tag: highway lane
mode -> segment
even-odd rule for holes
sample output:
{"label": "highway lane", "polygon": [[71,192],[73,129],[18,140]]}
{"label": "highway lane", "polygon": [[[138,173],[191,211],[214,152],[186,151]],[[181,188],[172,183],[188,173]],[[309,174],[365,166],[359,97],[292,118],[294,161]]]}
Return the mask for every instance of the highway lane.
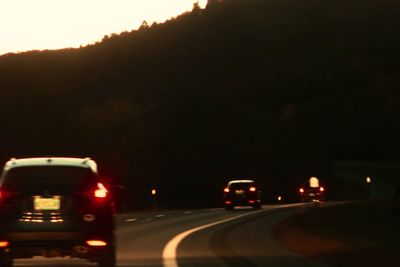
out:
{"label": "highway lane", "polygon": [[214,226],[209,229],[196,233],[184,239],[177,251],[178,259],[178,263],[180,267],[205,266],[210,267],[225,266],[240,267],[238,266],[254,267],[258,266],[285,267],[327,267],[325,265],[303,257],[287,250],[277,243],[273,237],[271,230],[276,223],[292,213],[294,210],[274,209],[252,215],[222,224]]}
{"label": "highway lane", "polygon": [[[172,267],[176,266],[183,267],[204,266],[208,267],[225,266],[261,266],[284,267],[294,266],[299,267],[326,267],[325,265],[318,263],[286,250],[276,243],[271,234],[271,229],[276,222],[289,215],[297,209],[305,208],[303,203],[298,205],[286,205],[264,206],[262,210],[256,211],[249,209],[239,209],[228,212],[222,209],[175,211],[157,212],[148,212],[119,215],[117,219],[117,226],[118,266]],[[38,257],[30,260],[17,260],[15,266],[36,266],[47,267],[76,266],[87,267],[96,265],[81,260],[59,259],[43,259]],[[177,236],[185,232],[190,233],[175,245],[176,258],[171,258],[173,253],[165,253],[166,245],[171,241],[176,241]]]}

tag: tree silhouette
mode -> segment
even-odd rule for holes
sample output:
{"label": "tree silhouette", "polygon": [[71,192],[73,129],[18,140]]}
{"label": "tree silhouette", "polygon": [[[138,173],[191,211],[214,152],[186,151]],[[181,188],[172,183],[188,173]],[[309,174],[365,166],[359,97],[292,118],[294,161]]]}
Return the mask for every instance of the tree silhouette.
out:
{"label": "tree silhouette", "polygon": [[140,28],[141,29],[148,29],[149,27],[149,25],[147,21],[145,20],[144,20],[141,25]]}
{"label": "tree silhouette", "polygon": [[[347,0],[345,7],[332,0],[308,0],[304,2],[273,0],[236,0],[232,1],[208,1],[216,7],[202,10],[194,3],[194,10],[163,23],[149,25],[145,20],[138,30],[104,36],[101,42],[79,48],[5,55],[0,57],[0,110],[3,115],[0,136],[0,155],[4,160],[12,156],[49,155],[63,155],[92,156],[99,159],[113,178],[123,180],[132,194],[128,196],[132,207],[146,207],[148,187],[158,183],[162,188],[166,206],[193,205],[218,205],[221,187],[229,177],[253,177],[272,192],[283,186],[288,190],[296,181],[315,170],[326,176],[331,175],[330,160],[397,160],[400,147],[400,120],[398,80],[399,74],[400,40],[393,30],[400,15],[398,0],[367,1]],[[185,203],[181,203],[182,185],[187,185],[192,189]],[[203,202],[203,195],[211,195],[209,204]],[[190,186],[195,181],[199,186]]]}

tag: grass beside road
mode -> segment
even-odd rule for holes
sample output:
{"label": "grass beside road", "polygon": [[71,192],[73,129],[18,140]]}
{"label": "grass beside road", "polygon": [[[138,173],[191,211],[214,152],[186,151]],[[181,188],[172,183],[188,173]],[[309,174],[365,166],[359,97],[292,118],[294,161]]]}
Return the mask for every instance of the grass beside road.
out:
{"label": "grass beside road", "polygon": [[284,245],[291,250],[337,267],[353,267],[358,266],[369,267],[383,265],[387,267],[400,267],[400,215],[393,212],[391,200],[365,200],[330,206],[324,203],[318,204],[311,208],[306,208],[297,215],[278,224],[275,229],[276,238]]}

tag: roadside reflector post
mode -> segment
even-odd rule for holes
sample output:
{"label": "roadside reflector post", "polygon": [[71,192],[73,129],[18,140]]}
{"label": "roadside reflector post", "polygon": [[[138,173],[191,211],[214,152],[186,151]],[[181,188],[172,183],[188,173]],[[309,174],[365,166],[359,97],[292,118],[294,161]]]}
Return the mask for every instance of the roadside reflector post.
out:
{"label": "roadside reflector post", "polygon": [[371,177],[367,176],[366,178],[365,176],[365,181],[368,188],[369,194],[371,198],[373,196],[372,185],[372,181]]}
{"label": "roadside reflector post", "polygon": [[156,188],[153,188],[151,191],[151,193],[153,208],[156,209],[158,208],[157,198],[158,192]]}

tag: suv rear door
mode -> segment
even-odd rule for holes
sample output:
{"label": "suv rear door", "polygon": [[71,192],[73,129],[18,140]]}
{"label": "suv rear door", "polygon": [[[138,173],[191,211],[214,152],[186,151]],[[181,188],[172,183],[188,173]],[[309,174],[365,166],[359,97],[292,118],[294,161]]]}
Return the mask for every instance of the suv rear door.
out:
{"label": "suv rear door", "polygon": [[63,231],[75,229],[81,227],[80,222],[81,214],[84,210],[89,208],[90,198],[88,190],[96,185],[97,179],[96,174],[92,172],[89,168],[66,166],[26,166],[13,168],[4,173],[0,187],[0,213],[2,226],[10,230],[23,231],[31,231],[36,229],[54,231],[62,229]]}

